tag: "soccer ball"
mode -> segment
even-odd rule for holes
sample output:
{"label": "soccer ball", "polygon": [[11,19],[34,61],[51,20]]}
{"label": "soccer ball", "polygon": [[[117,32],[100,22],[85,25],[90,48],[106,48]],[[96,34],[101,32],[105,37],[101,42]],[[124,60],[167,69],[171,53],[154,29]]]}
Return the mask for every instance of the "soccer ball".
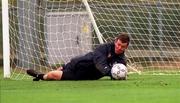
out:
{"label": "soccer ball", "polygon": [[111,74],[113,78],[113,79],[120,80],[126,80],[127,78],[127,71],[128,73],[127,68],[124,64],[118,63],[116,64],[114,64],[111,70]]}

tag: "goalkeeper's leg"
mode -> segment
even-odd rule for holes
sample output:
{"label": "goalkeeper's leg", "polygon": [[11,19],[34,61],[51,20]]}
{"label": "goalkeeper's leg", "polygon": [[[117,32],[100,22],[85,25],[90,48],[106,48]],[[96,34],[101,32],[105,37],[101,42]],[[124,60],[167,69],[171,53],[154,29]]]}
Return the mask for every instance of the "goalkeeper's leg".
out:
{"label": "goalkeeper's leg", "polygon": [[28,71],[27,69],[27,74],[36,78],[33,79],[33,81],[39,81],[40,79],[43,80],[61,80],[62,74],[63,72],[59,70],[51,71],[46,74],[39,73],[33,70],[34,69],[29,69]]}
{"label": "goalkeeper's leg", "polygon": [[51,71],[45,74],[44,73],[43,79],[46,80],[61,80],[61,79],[63,72],[60,70],[53,70],[55,71]]}

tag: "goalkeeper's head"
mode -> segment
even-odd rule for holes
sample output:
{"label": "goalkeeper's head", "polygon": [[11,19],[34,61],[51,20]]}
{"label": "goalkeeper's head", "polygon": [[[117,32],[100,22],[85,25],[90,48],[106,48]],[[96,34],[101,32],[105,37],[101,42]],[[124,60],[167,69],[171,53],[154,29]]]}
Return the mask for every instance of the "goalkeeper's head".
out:
{"label": "goalkeeper's head", "polygon": [[124,52],[127,48],[129,44],[130,40],[130,38],[128,34],[124,32],[121,32],[115,39],[114,43],[115,45],[115,52],[116,54],[120,54]]}

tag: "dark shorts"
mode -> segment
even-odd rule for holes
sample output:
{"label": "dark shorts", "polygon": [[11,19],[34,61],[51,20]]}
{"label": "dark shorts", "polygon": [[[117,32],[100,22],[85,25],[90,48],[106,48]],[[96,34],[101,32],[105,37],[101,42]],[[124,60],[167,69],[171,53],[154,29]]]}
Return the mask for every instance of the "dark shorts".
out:
{"label": "dark shorts", "polygon": [[63,73],[61,80],[96,80],[101,78],[102,77],[104,76],[102,74],[99,70],[98,71],[92,63],[85,62],[81,62],[75,65],[75,66],[70,63],[64,66]]}

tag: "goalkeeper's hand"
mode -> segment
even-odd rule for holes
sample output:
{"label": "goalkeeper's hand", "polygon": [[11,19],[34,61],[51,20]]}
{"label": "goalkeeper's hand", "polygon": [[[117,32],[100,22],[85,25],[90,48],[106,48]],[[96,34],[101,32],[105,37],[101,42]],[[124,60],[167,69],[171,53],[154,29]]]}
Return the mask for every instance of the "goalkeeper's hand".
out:
{"label": "goalkeeper's hand", "polygon": [[111,70],[110,70],[107,75],[108,76],[110,76],[111,80],[115,80],[112,76]]}

